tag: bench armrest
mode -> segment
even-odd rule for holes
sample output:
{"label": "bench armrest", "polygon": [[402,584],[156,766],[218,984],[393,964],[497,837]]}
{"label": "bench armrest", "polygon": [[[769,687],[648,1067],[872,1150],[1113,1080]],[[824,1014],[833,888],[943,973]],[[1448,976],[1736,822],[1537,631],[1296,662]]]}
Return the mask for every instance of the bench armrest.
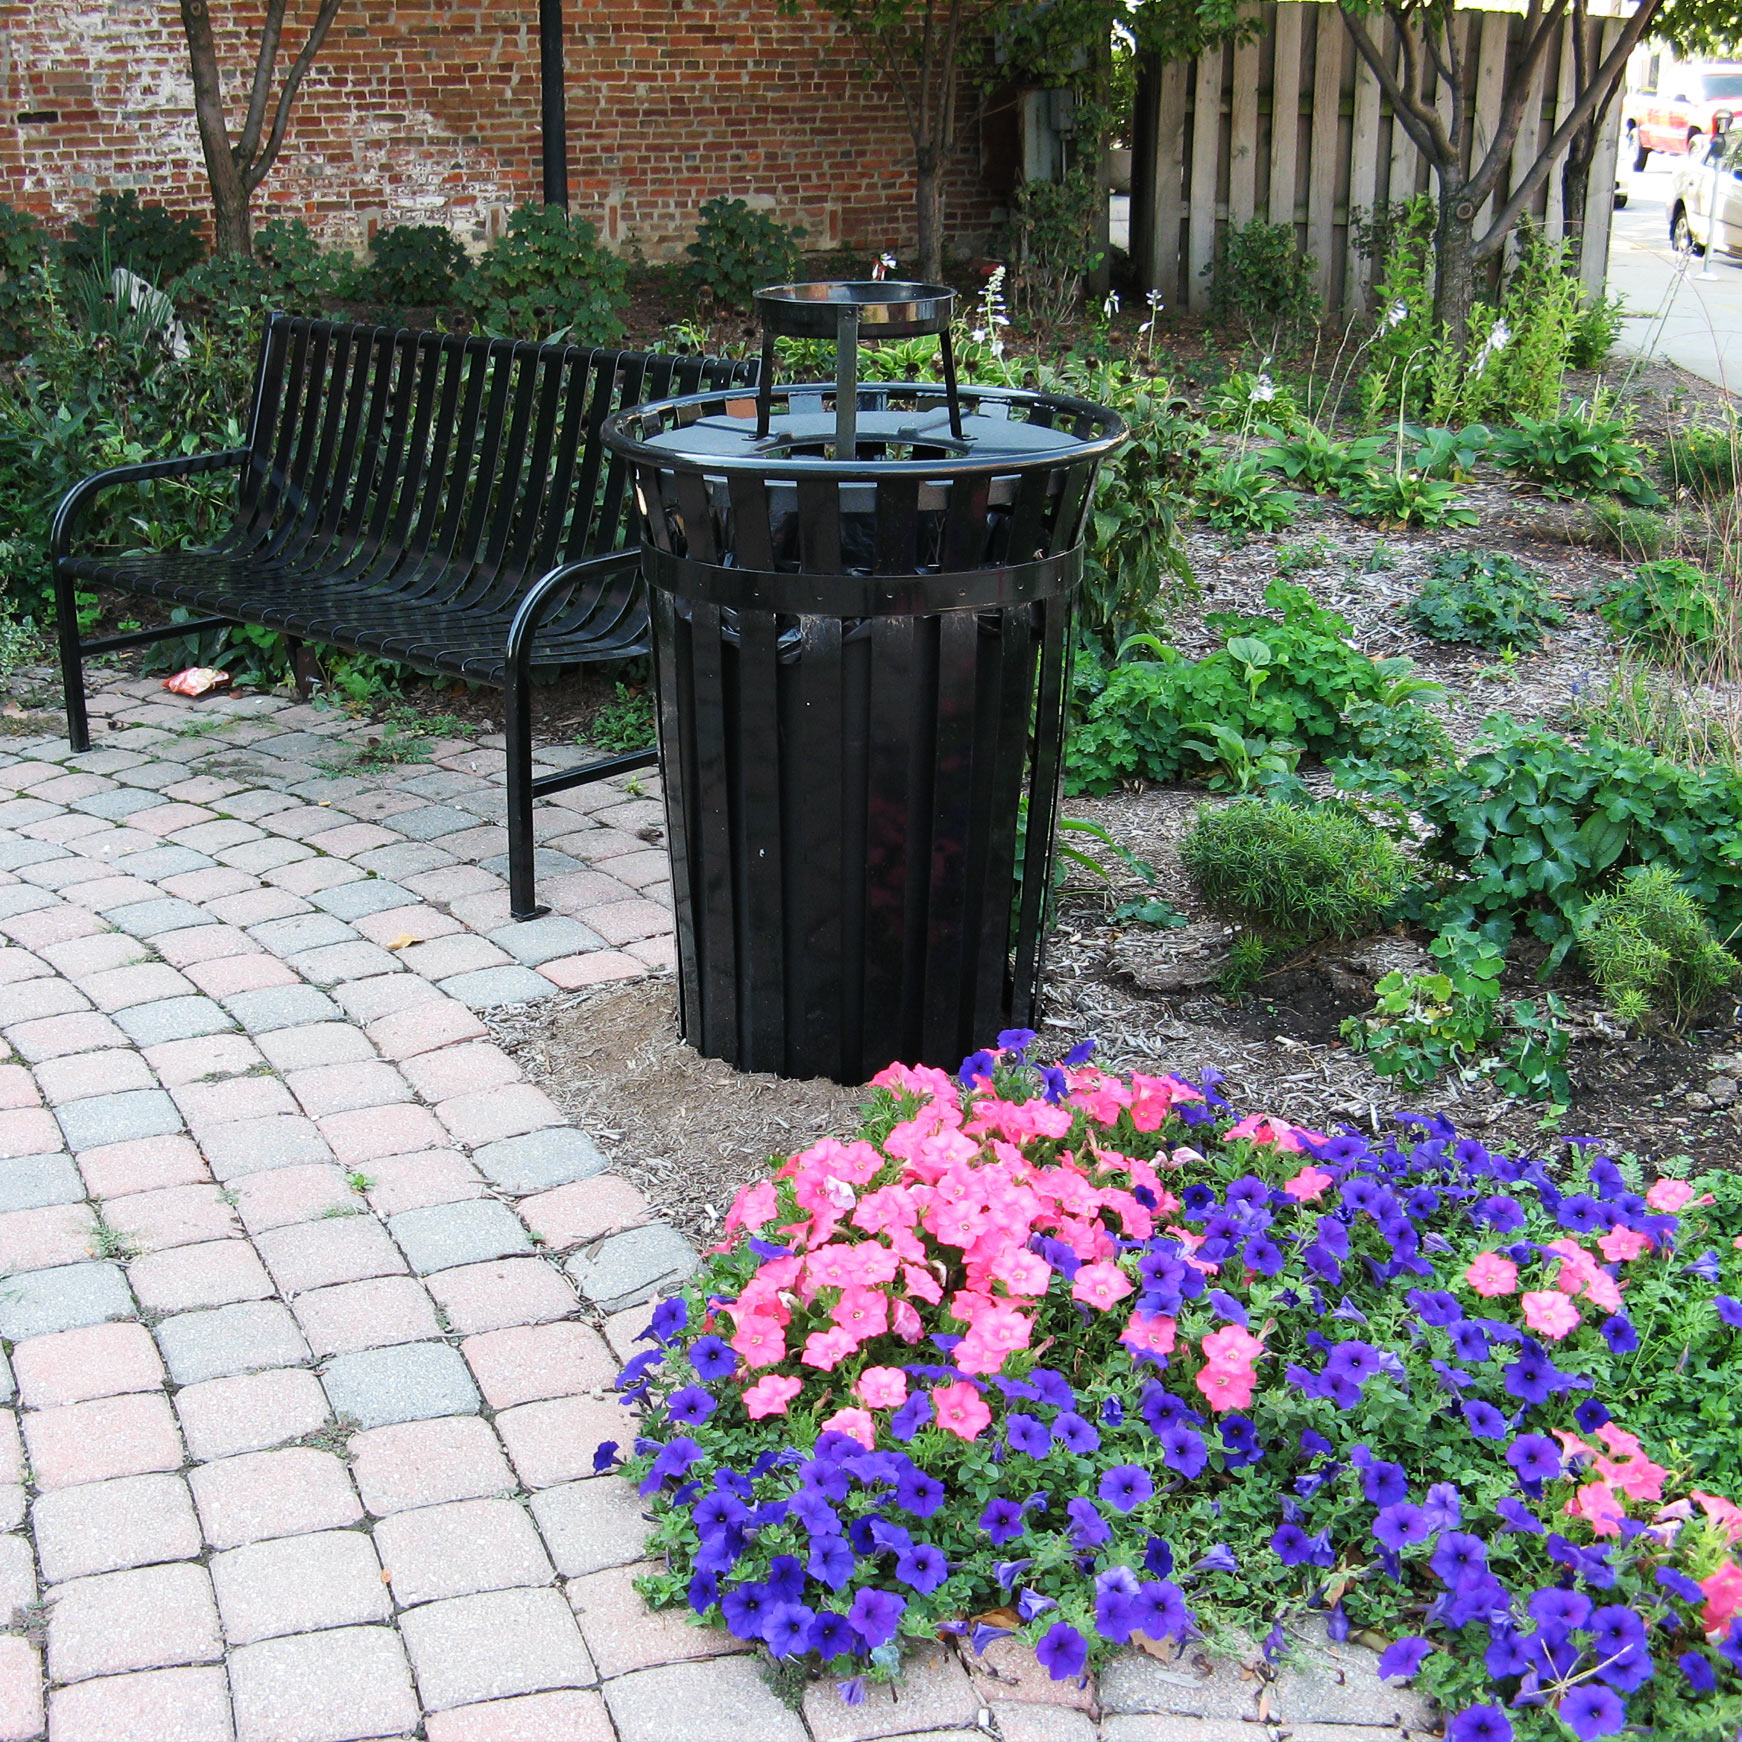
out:
{"label": "bench armrest", "polygon": [[510,670],[521,669],[530,654],[532,640],[553,596],[583,579],[608,576],[614,573],[638,568],[641,559],[639,549],[614,552],[563,565],[543,576],[530,587],[517,609],[507,637],[506,658]]}
{"label": "bench armrest", "polygon": [[251,454],[249,449],[244,448],[197,455],[173,457],[112,468],[83,479],[64,495],[56,510],[51,529],[50,556],[55,569],[68,554],[81,517],[99,494],[115,486],[175,476],[188,476],[238,466]]}

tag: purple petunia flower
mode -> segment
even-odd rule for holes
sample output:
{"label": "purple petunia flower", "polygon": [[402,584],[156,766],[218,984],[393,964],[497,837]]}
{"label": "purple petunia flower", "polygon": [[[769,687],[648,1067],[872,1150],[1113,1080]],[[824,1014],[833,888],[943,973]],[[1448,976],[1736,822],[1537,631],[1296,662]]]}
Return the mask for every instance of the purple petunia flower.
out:
{"label": "purple petunia flower", "polygon": [[1574,1423],[1582,1433],[1593,1433],[1612,1419],[1610,1411],[1603,1403],[1593,1397],[1581,1403],[1574,1411]]}
{"label": "purple petunia flower", "polygon": [[1493,1705],[1481,1705],[1468,1708],[1450,1718],[1446,1723],[1444,1735],[1445,1742],[1513,1742],[1514,1731],[1509,1719],[1502,1709]]}
{"label": "purple petunia flower", "polygon": [[1378,1674],[1381,1679],[1396,1679],[1409,1680],[1417,1673],[1422,1663],[1434,1648],[1426,1639],[1416,1636],[1407,1636],[1393,1641],[1381,1654],[1378,1666]]}
{"label": "purple petunia flower", "polygon": [[1426,1540],[1430,1532],[1426,1516],[1420,1507],[1407,1502],[1398,1502],[1383,1508],[1378,1512],[1371,1527],[1372,1534],[1382,1545],[1394,1551]]}
{"label": "purple petunia flower", "polygon": [[1448,1332],[1454,1355],[1461,1361],[1472,1363],[1482,1363],[1488,1360],[1491,1352],[1487,1336],[1478,1324],[1470,1321],[1459,1321],[1451,1326]]}
{"label": "purple petunia flower", "polygon": [[1271,1549],[1286,1566],[1296,1566],[1307,1562],[1313,1554],[1313,1539],[1297,1524],[1285,1523],[1276,1530],[1270,1541]]}
{"label": "purple petunia flower", "polygon": [[945,1501],[945,1488],[941,1481],[915,1466],[910,1466],[902,1475],[896,1486],[896,1500],[898,1505],[911,1514],[922,1519],[930,1517]]}
{"label": "purple petunia flower", "polygon": [[1646,1643],[1646,1626],[1642,1617],[1627,1605],[1615,1604],[1599,1608],[1590,1615],[1588,1625],[1595,1649],[1603,1656],[1618,1655],[1631,1649],[1642,1648]]}
{"label": "purple petunia flower", "polygon": [[1192,1622],[1192,1615],[1178,1586],[1166,1578],[1146,1582],[1132,1602],[1132,1629],[1148,1638],[1156,1640],[1183,1635]]}
{"label": "purple petunia flower", "polygon": [[1046,1426],[1036,1417],[1020,1412],[1012,1412],[1005,1417],[1005,1427],[1008,1443],[1014,1449],[1036,1459],[1046,1457],[1052,1449],[1052,1437]]}
{"label": "purple petunia flower", "polygon": [[1620,1698],[1610,1689],[1587,1682],[1574,1687],[1562,1700],[1557,1710],[1560,1718],[1581,1742],[1595,1742],[1599,1738],[1618,1733],[1625,1724],[1625,1708]]}
{"label": "purple petunia flower", "polygon": [[1719,1256],[1715,1249],[1708,1249],[1696,1259],[1683,1267],[1684,1271],[1709,1284],[1715,1284],[1720,1278],[1720,1265]]}
{"label": "purple petunia flower", "polygon": [[1082,1548],[1092,1548],[1110,1539],[1111,1530],[1092,1501],[1079,1497],[1067,1502],[1066,1511],[1072,1522],[1071,1535],[1073,1543]]}
{"label": "purple petunia flower", "polygon": [[1692,1603],[1705,1603],[1705,1593],[1699,1584],[1677,1569],[1659,1565],[1654,1572],[1654,1578],[1657,1583],[1685,1602]]}
{"label": "purple petunia flower", "polygon": [[1218,1572],[1233,1573],[1238,1570],[1237,1559],[1226,1543],[1216,1543],[1193,1564],[1191,1572]]}
{"label": "purple petunia flower", "polygon": [[1075,1045],[1066,1055],[1061,1062],[1066,1068],[1077,1068],[1087,1063],[1098,1046],[1096,1037],[1089,1037]]}
{"label": "purple petunia flower", "polygon": [[1129,1513],[1154,1495],[1154,1483],[1143,1467],[1133,1464],[1124,1464],[1109,1469],[1102,1477],[1097,1490],[1100,1499],[1121,1513]]}
{"label": "purple petunia flower", "polygon": [[1462,1506],[1458,1489],[1452,1483],[1435,1483],[1429,1487],[1422,1509],[1424,1517],[1430,1530],[1455,1529],[1461,1524]]}
{"label": "purple petunia flower", "polygon": [[1024,1513],[1020,1505],[1008,1499],[996,1498],[989,1502],[979,1518],[979,1525],[989,1536],[994,1546],[1001,1547],[1023,1533],[1026,1527]]}
{"label": "purple petunia flower", "polygon": [[1408,1495],[1407,1476],[1401,1465],[1391,1462],[1376,1460],[1368,1464],[1362,1475],[1362,1490],[1369,1503],[1379,1507],[1387,1507],[1406,1500]]}
{"label": "purple petunia flower", "polygon": [[1501,1194],[1488,1197],[1480,1201],[1472,1210],[1472,1217],[1480,1222],[1486,1222],[1498,1233],[1502,1234],[1522,1229],[1525,1225],[1525,1216],[1517,1201],[1509,1196]]}
{"label": "purple petunia flower", "polygon": [[856,1565],[856,1557],[846,1541],[838,1536],[820,1536],[812,1539],[809,1553],[808,1570],[811,1576],[835,1591],[841,1590],[852,1578]]}
{"label": "purple petunia flower", "polygon": [[718,1579],[713,1573],[697,1571],[692,1577],[687,1588],[687,1599],[692,1609],[699,1615],[703,1613],[718,1600]]}
{"label": "purple petunia flower", "polygon": [[1639,1338],[1629,1319],[1623,1314],[1616,1314],[1606,1319],[1598,1328],[1613,1355],[1631,1353],[1639,1347]]}
{"label": "purple petunia flower", "polygon": [[1544,1629],[1565,1633],[1584,1627],[1591,1614],[1592,1605],[1589,1598],[1581,1593],[1559,1587],[1546,1587],[1533,1593],[1527,1605],[1528,1613]]}
{"label": "purple petunia flower", "polygon": [[1464,1532],[1444,1532],[1429,1562],[1430,1569],[1446,1584],[1454,1588],[1486,1568],[1486,1547],[1479,1538]]}
{"label": "purple petunia flower", "polygon": [[1735,1669],[1742,1670],[1742,1619],[1733,1622],[1728,1632],[1718,1645],[1718,1650]]}
{"label": "purple petunia flower", "polygon": [[802,1604],[788,1602],[775,1605],[765,1621],[763,1638],[776,1659],[801,1653],[808,1649],[814,1618],[813,1611]]}
{"label": "purple petunia flower", "polygon": [[866,1683],[863,1676],[854,1676],[837,1684],[837,1691],[843,1703],[849,1707],[855,1707],[864,1703],[866,1696]]}
{"label": "purple petunia flower", "polygon": [[854,1632],[846,1617],[832,1610],[822,1609],[814,1615],[807,1644],[808,1649],[825,1661],[852,1651],[854,1644]]}
{"label": "purple petunia flower", "polygon": [[1057,1416],[1052,1424],[1052,1436],[1069,1451],[1080,1456],[1087,1456],[1100,1448],[1100,1434],[1088,1421],[1074,1411],[1065,1411]]}
{"label": "purple petunia flower", "polygon": [[1056,1600],[1026,1588],[1018,1594],[1016,1608],[1024,1623],[1033,1621],[1038,1615],[1057,1608]]}
{"label": "purple petunia flower", "polygon": [[1541,1404],[1555,1393],[1555,1369],[1547,1357],[1527,1350],[1503,1369],[1503,1383],[1508,1394],[1532,1404]]}
{"label": "purple petunia flower", "polygon": [[959,1082],[964,1089],[971,1091],[982,1081],[988,1085],[992,1083],[995,1061],[989,1050],[982,1049],[964,1058],[957,1074]]}
{"label": "purple petunia flower", "polygon": [[1505,1416],[1489,1402],[1473,1399],[1462,1404],[1462,1412],[1472,1435],[1477,1438],[1498,1439],[1504,1438],[1508,1430]]}
{"label": "purple petunia flower", "polygon": [[1520,1436],[1506,1451],[1505,1456],[1521,1481],[1538,1483],[1558,1478],[1561,1473],[1561,1456],[1556,1443],[1540,1433]]}
{"label": "purple petunia flower", "polygon": [[1148,1539],[1144,1559],[1144,1568],[1156,1579],[1164,1581],[1173,1570],[1174,1556],[1170,1544],[1163,1538],[1153,1536]]}
{"label": "purple petunia flower", "polygon": [[1079,1631],[1063,1622],[1058,1622],[1049,1628],[1035,1647],[1036,1656],[1054,1681],[1070,1680],[1082,1674],[1087,1661],[1087,1645]]}
{"label": "purple petunia flower", "polygon": [[602,1473],[612,1468],[619,1460],[620,1447],[618,1442],[613,1440],[604,1440],[596,1446],[593,1457],[593,1469],[595,1474]]}
{"label": "purple petunia flower", "polygon": [[1718,1316],[1723,1323],[1731,1328],[1742,1329],[1742,1302],[1730,1296],[1721,1294],[1714,1296],[1713,1304]]}
{"label": "purple petunia flower", "polygon": [[1033,1370],[1028,1376],[1028,1382],[1033,1385],[1041,1400],[1056,1409],[1065,1410],[1073,1408],[1076,1400],[1074,1391],[1063,1375],[1053,1369],[1041,1367]]}
{"label": "purple petunia flower", "polygon": [[760,1639],[768,1617],[777,1604],[776,1600],[763,1584],[749,1583],[734,1588],[720,1600],[727,1630],[742,1641]]}
{"label": "purple petunia flower", "polygon": [[1202,1437],[1191,1428],[1181,1423],[1169,1428],[1159,1436],[1164,1464],[1188,1479],[1193,1479],[1201,1473],[1208,1459],[1208,1449]]}
{"label": "purple petunia flower", "polygon": [[933,1545],[925,1543],[915,1543],[898,1557],[895,1573],[898,1579],[923,1595],[930,1594],[950,1576],[948,1562],[942,1551]]}
{"label": "purple petunia flower", "polygon": [[688,1351],[691,1365],[700,1377],[709,1381],[729,1377],[737,1368],[739,1359],[736,1352],[719,1336],[710,1334],[697,1340]]}
{"label": "purple petunia flower", "polygon": [[1694,1694],[1702,1695],[1715,1692],[1717,1684],[1714,1669],[1709,1658],[1699,1651],[1688,1651],[1677,1658],[1677,1664]]}
{"label": "purple petunia flower", "polygon": [[875,1587],[863,1587],[856,1594],[846,1618],[868,1647],[874,1649],[893,1639],[906,1605],[906,1599],[895,1594]]}

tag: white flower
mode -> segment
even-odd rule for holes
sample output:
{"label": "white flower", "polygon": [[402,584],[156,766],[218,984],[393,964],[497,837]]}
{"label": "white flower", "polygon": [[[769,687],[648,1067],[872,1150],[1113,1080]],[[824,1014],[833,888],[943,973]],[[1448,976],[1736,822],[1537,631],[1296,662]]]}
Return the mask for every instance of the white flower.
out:
{"label": "white flower", "polygon": [[1110,290],[1104,300],[1103,307],[1103,315],[1110,320],[1120,312],[1120,298],[1116,290]]}
{"label": "white flower", "polygon": [[1164,306],[1162,297],[1158,288],[1152,288],[1146,294],[1146,301],[1152,312],[1159,313]]}
{"label": "white flower", "polygon": [[1268,403],[1274,399],[1276,389],[1269,375],[1261,373],[1255,379],[1249,393],[1249,400],[1253,403]]}
{"label": "white flower", "polygon": [[1509,329],[1504,319],[1497,319],[1480,347],[1472,366],[1473,373],[1480,376],[1489,360],[1507,345],[1510,338]]}
{"label": "white flower", "polygon": [[1408,317],[1409,310],[1406,301],[1399,300],[1388,310],[1385,319],[1385,326],[1389,329],[1394,329],[1403,323]]}
{"label": "white flower", "polygon": [[988,336],[987,331],[983,326],[972,330],[970,336],[973,341],[977,343],[984,343]]}

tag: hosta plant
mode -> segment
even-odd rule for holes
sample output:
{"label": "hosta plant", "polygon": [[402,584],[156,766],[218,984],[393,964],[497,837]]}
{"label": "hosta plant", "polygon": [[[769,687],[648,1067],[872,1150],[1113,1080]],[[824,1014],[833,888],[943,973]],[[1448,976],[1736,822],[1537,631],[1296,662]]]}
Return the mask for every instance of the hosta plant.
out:
{"label": "hosta plant", "polygon": [[1274,1662],[1294,1621],[1319,1608],[1334,1640],[1362,1628],[1384,1641],[1380,1675],[1415,1682],[1448,1711],[1447,1742],[1592,1742],[1628,1729],[1680,1742],[1729,1742],[1742,1720],[1742,1510],[1731,1501],[1742,1467],[1733,1371],[1742,1319],[1742,1186],[1730,1175],[1657,1180],[1581,1149],[1569,1169],[1493,1152],[1438,1118],[1410,1116],[1395,1139],[1320,1135],[1230,1107],[1215,1075],[1115,1077],[1089,1067],[1090,1042],[1051,1067],[1024,1063],[1033,1034],[1012,1030],[958,1072],[893,1065],[878,1075],[859,1137],[815,1143],[739,1194],[718,1245],[679,1293],[662,1302],[620,1382],[634,1416],[625,1466],[656,1526],[645,1596],[838,1679],[846,1700],[897,1672],[904,1642],[955,1634],[969,1651],[1018,1634],[1061,1681],[1120,1646],[1247,1628]]}

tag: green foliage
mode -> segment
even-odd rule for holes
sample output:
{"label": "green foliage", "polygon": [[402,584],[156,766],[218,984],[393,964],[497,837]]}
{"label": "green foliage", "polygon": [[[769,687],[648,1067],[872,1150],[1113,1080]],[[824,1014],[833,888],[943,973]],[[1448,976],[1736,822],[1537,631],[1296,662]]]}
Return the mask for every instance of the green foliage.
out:
{"label": "green foliage", "polygon": [[1352,476],[1371,464],[1386,447],[1385,437],[1373,435],[1343,441],[1312,424],[1305,424],[1291,434],[1267,424],[1260,424],[1258,433],[1270,439],[1271,444],[1256,451],[1256,457],[1268,468],[1283,472],[1291,482],[1320,493],[1335,491]]}
{"label": "green foliage", "polygon": [[61,246],[67,264],[99,270],[106,276],[111,268],[122,265],[161,288],[193,266],[206,252],[196,217],[175,215],[160,204],[142,204],[135,190],[103,192],[89,218],[69,226]]}
{"label": "green foliage", "polygon": [[1018,303],[1030,321],[1038,326],[1059,325],[1071,319],[1079,305],[1083,278],[1100,263],[1099,216],[1105,196],[1098,179],[1078,168],[1059,179],[1024,182],[1016,191],[1011,219],[1011,255],[1016,259],[1015,290]]}
{"label": "green foliage", "polygon": [[16,356],[30,347],[32,327],[42,310],[47,288],[44,272],[46,240],[42,225],[32,216],[0,201],[0,357]]}
{"label": "green foliage", "polygon": [[1470,643],[1492,653],[1506,647],[1532,649],[1541,642],[1543,626],[1563,624],[1566,613],[1552,600],[1540,573],[1505,553],[1464,551],[1441,556],[1406,608],[1405,615],[1421,632],[1438,641]]}
{"label": "green foliage", "polygon": [[1284,383],[1276,383],[1267,372],[1235,371],[1207,395],[1204,401],[1204,415],[1208,423],[1219,429],[1245,430],[1258,419],[1285,435],[1292,435],[1309,423],[1295,389]]}
{"label": "green foliage", "polygon": [[1365,700],[1352,703],[1344,713],[1345,727],[1354,735],[1356,754],[1387,767],[1407,770],[1424,769],[1452,760],[1454,751],[1451,739],[1439,722],[1423,708],[1409,701],[1395,702]]}
{"label": "green foliage", "polygon": [[1598,594],[1598,615],[1632,642],[1658,654],[1711,643],[1729,618],[1720,588],[1694,565],[1680,559],[1668,558],[1638,565],[1630,578],[1612,582]]}
{"label": "green foliage", "polygon": [[1417,775],[1394,775],[1371,764],[1344,773],[1370,793],[1393,797],[1418,816],[1429,833],[1421,850],[1451,876],[1435,904],[1445,923],[1476,925],[1502,939],[1520,922],[1551,947],[1548,969],[1557,966],[1573,942],[1578,916],[1588,902],[1634,865],[1662,863],[1710,910],[1722,933],[1742,925],[1742,774],[1730,769],[1684,767],[1636,746],[1598,737],[1585,746],[1537,726],[1522,727],[1503,714],[1488,721],[1484,744],[1463,763]]}
{"label": "green foliage", "polygon": [[1475,463],[1489,452],[1493,439],[1491,430],[1482,423],[1470,423],[1459,429],[1404,423],[1400,435],[1415,447],[1411,468],[1427,477],[1464,482],[1471,480]]}
{"label": "green foliage", "polygon": [[708,291],[718,303],[733,309],[750,309],[755,289],[793,281],[798,273],[804,228],[783,226],[767,212],[751,208],[744,200],[720,196],[701,206],[697,237],[685,247],[690,259],[684,270],[687,281],[695,291]]}
{"label": "green foliage", "polygon": [[1739,460],[1739,445],[1742,441],[1742,427],[1734,417],[1717,426],[1698,424],[1670,437],[1665,454],[1665,473],[1671,486],[1716,502],[1735,494],[1742,485],[1742,464]]}
{"label": "green foliage", "polygon": [[1251,794],[1267,789],[1291,795],[1300,787],[1295,775],[1301,754],[1300,747],[1281,740],[1247,738],[1219,721],[1193,721],[1188,728],[1202,736],[1183,741],[1183,747],[1209,764],[1212,770],[1208,782],[1212,790]]}
{"label": "green foliage", "polygon": [[1322,304],[1316,288],[1318,262],[1298,249],[1293,223],[1270,224],[1254,220],[1242,226],[1228,226],[1222,231],[1215,258],[1204,271],[1211,279],[1209,306],[1212,320],[1222,328],[1242,326],[1254,343],[1274,350],[1297,338],[1318,319]]}
{"label": "green foliage", "polygon": [[1356,517],[1371,518],[1388,527],[1418,527],[1428,530],[1479,524],[1480,514],[1458,492],[1457,484],[1398,466],[1391,469],[1369,469],[1346,477],[1338,491],[1345,507]]}
{"label": "green foliage", "polygon": [[456,297],[488,333],[524,339],[562,338],[575,345],[608,346],[621,342],[627,297],[628,262],[598,244],[595,226],[583,219],[569,217],[559,206],[525,205],[513,212],[506,233],[484,252],[460,286]]}
{"label": "green foliage", "polygon": [[1566,1014],[1562,1000],[1550,994],[1540,1010],[1534,1000],[1503,1001],[1501,982],[1505,956],[1496,944],[1474,932],[1450,929],[1436,936],[1428,948],[1441,965],[1437,970],[1416,974],[1388,973],[1375,986],[1376,1006],[1367,1018],[1351,1018],[1342,1025],[1343,1037],[1354,1050],[1366,1053],[1377,1076],[1396,1079],[1412,1089],[1426,1088],[1448,1070],[1469,1077],[1485,1074],[1507,1093],[1565,1104],[1571,1094],[1564,1063],[1571,1039],[1561,1024]]}
{"label": "green foliage", "polygon": [[194,309],[228,325],[252,329],[263,312],[278,309],[295,314],[319,316],[340,293],[343,274],[337,257],[322,250],[308,226],[301,219],[268,219],[255,230],[251,256],[216,255],[198,263],[179,281],[177,302],[189,302]]}
{"label": "green foliage", "polygon": [[1581,404],[1545,417],[1519,417],[1515,427],[1496,431],[1493,445],[1497,462],[1538,482],[1546,494],[1567,497],[1607,494],[1620,496],[1636,507],[1657,507],[1663,500],[1651,485],[1645,471],[1645,449],[1630,437],[1631,418],[1607,416],[1600,402]]}
{"label": "green foliage", "polygon": [[[1195,662],[1151,638],[1137,638],[1117,664],[1084,686],[1094,691],[1069,742],[1067,768],[1072,790],[1109,791],[1124,779],[1174,780],[1192,768],[1200,754],[1189,743],[1210,738],[1206,722],[1214,722],[1244,739],[1283,743],[1322,757],[1352,751],[1357,739],[1344,718],[1345,708],[1359,700],[1398,702],[1413,683],[1408,660],[1375,661],[1347,643],[1351,628],[1341,616],[1320,608],[1305,589],[1275,578],[1264,595],[1275,616],[1211,613],[1205,623],[1224,640],[1223,648]],[[1249,644],[1235,654],[1235,643],[1257,643],[1269,657],[1260,663]]]}
{"label": "green foliage", "polygon": [[1602,368],[1614,347],[1626,316],[1626,306],[1622,298],[1604,295],[1582,307],[1575,320],[1568,340],[1567,366],[1577,370],[1594,370]]}
{"label": "green foliage", "polygon": [[1211,525],[1224,532],[1244,531],[1269,532],[1288,524],[1297,511],[1299,499],[1295,492],[1279,488],[1266,474],[1264,463],[1257,455],[1227,458],[1201,476],[1196,493],[1197,506]]}
{"label": "green foliage", "polygon": [[1673,534],[1672,522],[1662,513],[1635,507],[1612,498],[1597,498],[1587,505],[1591,534],[1595,542],[1634,562],[1656,560],[1669,548]]}
{"label": "green foliage", "polygon": [[1218,917],[1246,926],[1280,943],[1297,944],[1365,936],[1377,929],[1386,910],[1399,898],[1408,880],[1408,870],[1394,842],[1351,806],[1337,802],[1304,806],[1251,796],[1217,809],[1202,808],[1180,848],[1182,860],[1198,891]]}
{"label": "green foliage", "polygon": [[633,688],[619,681],[615,686],[615,697],[597,708],[584,731],[584,743],[608,752],[624,752],[646,748],[655,743],[656,729],[653,694],[646,685]]}
{"label": "green foliage", "polygon": [[467,262],[466,251],[452,232],[442,225],[397,225],[380,230],[370,242],[370,262],[365,278],[366,294],[374,301],[392,307],[445,306],[451,299],[456,281]]}
{"label": "green foliage", "polygon": [[1578,940],[1593,977],[1613,1014],[1630,1025],[1650,1025],[1678,1035],[1703,1016],[1713,1012],[1742,975],[1742,964],[1720,943],[1705,913],[1667,866],[1651,865],[1635,869],[1611,891],[1595,898],[1578,918]]}
{"label": "green foliage", "polygon": [[1321,537],[1299,545],[1279,544],[1275,552],[1278,573],[1285,577],[1291,577],[1299,573],[1308,572],[1325,566],[1332,556],[1331,546]]}

